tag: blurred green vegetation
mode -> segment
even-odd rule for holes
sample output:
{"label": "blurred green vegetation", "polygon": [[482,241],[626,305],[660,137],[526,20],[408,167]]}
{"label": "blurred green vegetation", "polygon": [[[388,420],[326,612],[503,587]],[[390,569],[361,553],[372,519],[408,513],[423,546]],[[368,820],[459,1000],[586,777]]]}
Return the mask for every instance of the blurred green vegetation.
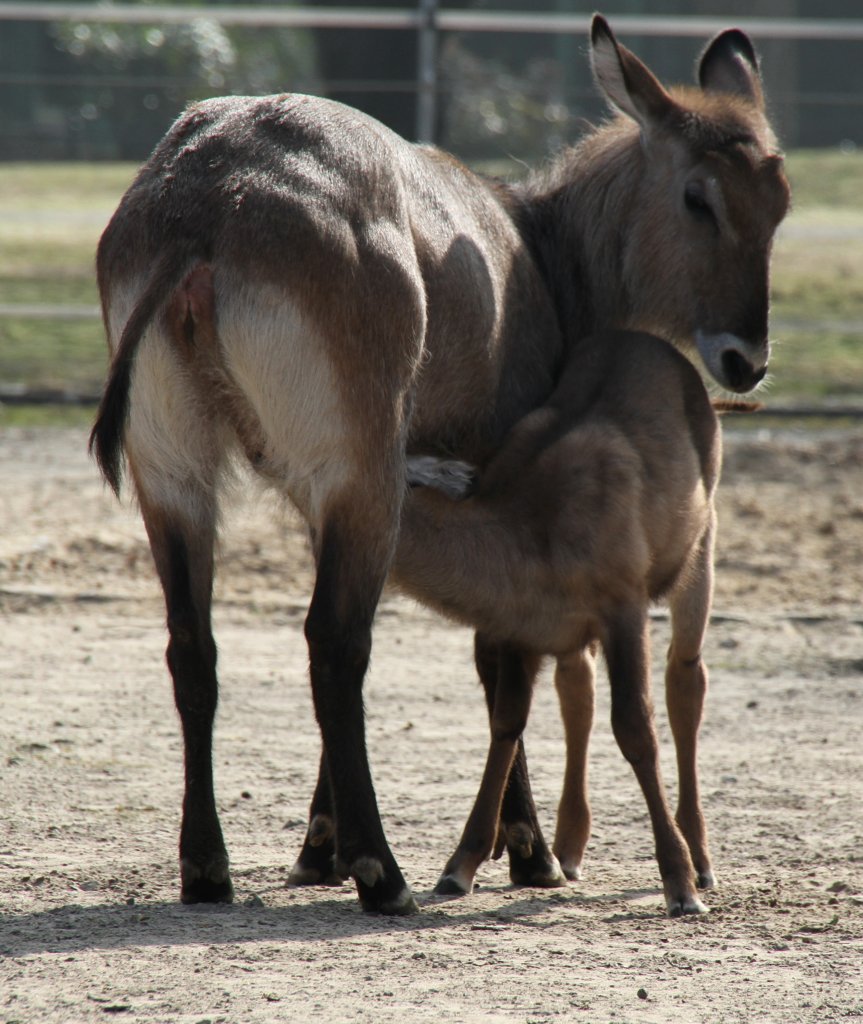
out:
{"label": "blurred green vegetation", "polygon": [[777,240],[773,265],[772,335],[775,339],[771,399],[812,400],[863,396],[863,197],[860,186],[863,176],[863,156],[860,152],[820,151],[797,151],[788,156],[788,170],[793,192],[793,209]]}
{"label": "blurred green vegetation", "polygon": [[[96,307],[98,301],[92,265],[98,237],[136,171],[132,164],[0,164],[0,382],[92,392],[99,390],[106,366],[105,344],[100,319],[54,319],[14,316],[1,307],[23,304]],[[789,154],[788,169],[794,193],[794,209],[776,241],[773,281],[773,334],[776,339],[769,402],[863,396],[863,200],[859,186],[863,178],[863,154],[834,151],[802,151]],[[0,424],[19,420],[23,413],[10,406],[0,409]],[[77,422],[86,416],[80,409],[62,414]]]}

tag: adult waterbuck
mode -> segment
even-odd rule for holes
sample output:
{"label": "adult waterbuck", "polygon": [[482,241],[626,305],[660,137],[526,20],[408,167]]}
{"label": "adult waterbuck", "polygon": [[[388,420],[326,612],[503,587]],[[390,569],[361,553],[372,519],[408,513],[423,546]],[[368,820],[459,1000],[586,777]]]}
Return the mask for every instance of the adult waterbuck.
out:
{"label": "adult waterbuck", "polygon": [[[397,585],[420,601],[476,629],[476,660],[490,711],[491,741],[482,785],[461,839],[438,884],[438,893],[470,893],[477,868],[494,851],[499,832],[522,879],[531,863],[533,884],[555,885],[578,875],[592,823],[587,791],[587,748],[593,718],[595,646],[601,644],[608,668],[614,733],[643,790],[652,823],[668,911],[673,916],[704,911],[695,887],[712,888],[714,880],[699,792],[696,750],[708,679],[701,653],[711,602],[713,574],[714,497],[721,462],[721,437],[716,414],[694,365],[669,345],[650,334],[619,331],[592,335],[575,343],[558,385],[546,403],[517,423],[464,499],[459,501],[459,470],[466,477],[470,467],[429,457],[409,458],[409,479],[418,486],[405,500],[392,574]],[[545,847],[531,799],[524,763],[509,785],[512,806],[503,808],[504,795],[526,723],[536,674],[545,655],[552,655],[567,744],[566,770],[554,847],[563,871]],[[671,612],[672,636],[666,668],[666,698],[678,759],[679,793],[677,824],[670,813],[661,779],[650,692],[648,637],[648,602],[667,595]]]}
{"label": "adult waterbuck", "polygon": [[[767,364],[768,264],[772,235],[787,206],[788,190],[764,108],[756,58],[748,38],[735,30],[710,43],[699,63],[699,88],[667,91],[597,16],[592,27],[593,64],[598,83],[620,114],[560,158],[549,173],[514,187],[484,181],[435,148],[411,145],[357,111],[308,95],[217,99],[194,105],[172,126],[124,197],[98,245],[97,272],[112,361],[91,442],[105,479],[119,491],[125,452],[165,596],[169,637],[167,656],[184,735],[186,786],[180,844],[183,901],[229,901],[233,892],[213,788],[211,737],[217,699],[216,652],[209,621],[219,488],[236,452],[298,508],[310,528],[317,576],[305,625],[314,706],[323,739],[322,768],[309,830],[293,879],[319,881],[332,865],[354,879],[366,910],[407,913],[416,906],[384,838],[365,749],[362,691],[375,610],[397,541],[407,451],[454,455],[482,465],[515,421],[545,401],[576,338],[610,325],[650,327],[682,346],[696,346],[711,373],[726,388],[743,392],[761,380]],[[211,301],[215,306],[215,331],[201,330]]]}

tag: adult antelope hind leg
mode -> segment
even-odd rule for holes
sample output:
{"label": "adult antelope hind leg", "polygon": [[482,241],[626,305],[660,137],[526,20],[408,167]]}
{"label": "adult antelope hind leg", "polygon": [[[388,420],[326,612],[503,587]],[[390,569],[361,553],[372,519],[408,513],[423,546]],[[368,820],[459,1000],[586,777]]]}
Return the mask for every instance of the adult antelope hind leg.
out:
{"label": "adult antelope hind leg", "polygon": [[181,721],[184,744],[185,787],[180,838],[181,899],[185,903],[233,901],[233,892],[226,849],[216,809],[212,763],[212,734],[218,698],[215,645],[210,618],[213,566],[214,517],[205,504],[193,516],[162,503],[144,484],[145,474],[136,470],[132,462],[142,514],[165,597],[169,637],[166,658],[173,682],[175,702]]}
{"label": "adult antelope hind leg", "polygon": [[702,658],[702,650],[712,599],[714,526],[712,521],[694,552],[693,564],[682,574],[682,582],[672,593],[669,601],[672,630],[665,675],[667,708],[676,750],[678,773],[678,804],[676,820],[687,842],[697,875],[698,887],[705,889],[714,888],[716,881],[708,846],[706,823],[701,806],[697,761],[697,742],[708,684],[707,670]]}
{"label": "adult antelope hind leg", "polygon": [[331,789],[326,754],[322,752],[320,760],[318,778],[308,813],[308,826],[300,852],[288,878],[288,886],[339,886],[346,880],[339,872],[336,862],[336,831]]}
{"label": "adult antelope hind leg", "polygon": [[413,913],[417,908],[385,839],[372,783],[365,743],[362,686],[370,655],[372,622],[389,563],[396,534],[403,473],[393,472],[393,489],[375,498],[349,490],[329,505],[316,545],[317,579],[305,626],[315,713],[321,730],[335,822],[335,870],[340,877],[353,876],[364,909],[391,914]]}
{"label": "adult antelope hind leg", "polygon": [[[170,345],[154,343],[141,352],[136,366],[135,391],[125,438],[128,460],[166,605],[169,640],[166,655],[183,732],[185,785],[180,838],[181,900],[186,903],[232,901],[233,895],[228,859],[216,808],[212,763],[212,734],[218,698],[216,648],[211,627],[212,584],[218,489],[229,438],[202,391],[184,371],[182,359]],[[170,332],[206,347],[212,340],[212,278],[208,267],[200,267],[190,273],[173,298],[166,323]]]}
{"label": "adult antelope hind leg", "polygon": [[663,885],[667,909],[670,916],[705,912],[707,908],[698,898],[695,886],[695,871],[687,845],[670,812],[659,768],[658,748],[650,691],[647,615],[646,606],[622,610],[607,625],[603,644],[611,687],[612,727],[621,752],[632,767],[645,797],[654,833],[657,860]]}

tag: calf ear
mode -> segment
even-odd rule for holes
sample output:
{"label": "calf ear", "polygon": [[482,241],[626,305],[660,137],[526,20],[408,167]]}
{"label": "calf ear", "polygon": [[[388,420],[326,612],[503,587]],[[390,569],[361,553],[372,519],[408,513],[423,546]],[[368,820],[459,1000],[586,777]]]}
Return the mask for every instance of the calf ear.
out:
{"label": "calf ear", "polygon": [[698,63],[698,82],[705,91],[728,93],[741,96],[763,109],[764,105],[758,58],[749,37],[739,29],[730,29],[720,34],[709,43]]}
{"label": "calf ear", "polygon": [[593,74],[598,85],[613,105],[646,128],[663,118],[674,106],[674,102],[658,80],[642,61],[626,48],[617,42],[606,20],[600,15],[594,15],[591,28],[591,54]]}

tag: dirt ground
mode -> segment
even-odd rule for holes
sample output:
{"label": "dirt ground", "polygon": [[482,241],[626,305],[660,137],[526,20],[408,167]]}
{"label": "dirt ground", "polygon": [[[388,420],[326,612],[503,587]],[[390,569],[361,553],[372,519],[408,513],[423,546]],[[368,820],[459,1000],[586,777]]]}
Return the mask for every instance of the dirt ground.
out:
{"label": "dirt ground", "polygon": [[[0,430],[0,787],[0,1023],[123,1020],[180,1024],[287,1021],[368,1022],[783,1022],[863,1021],[863,430],[812,434],[736,430],[729,434],[721,499],[716,612],[706,648],[712,683],[702,745],[702,779],[719,885],[707,898],[711,913],[697,919],[666,919],[643,799],[611,736],[604,679],[591,752],[594,827],[584,880],[559,891],[513,889],[504,862],[486,864],[474,895],[450,902],[432,898],[433,884],[458,837],[479,779],[487,742],[482,695],[472,676],[470,635],[389,594],[380,609],[367,696],[369,744],[378,795],[390,842],[423,909],[416,917],[393,920],[362,914],[352,888],[289,890],[284,883],[301,841],[319,747],[310,705],[302,627],[309,577],[303,534],[253,486],[226,524],[217,590],[222,689],[216,749],[218,795],[238,893],[233,907],[186,908],[179,906],[176,843],[181,793],[181,745],[164,662],[163,612],[138,518],[106,493],[86,456],[83,431]],[[550,837],[562,770],[562,742],[552,685],[543,677],[526,740],[541,819]],[[673,784],[673,758],[662,702],[661,664],[668,624],[659,608],[654,620],[655,686],[666,782]]]}

